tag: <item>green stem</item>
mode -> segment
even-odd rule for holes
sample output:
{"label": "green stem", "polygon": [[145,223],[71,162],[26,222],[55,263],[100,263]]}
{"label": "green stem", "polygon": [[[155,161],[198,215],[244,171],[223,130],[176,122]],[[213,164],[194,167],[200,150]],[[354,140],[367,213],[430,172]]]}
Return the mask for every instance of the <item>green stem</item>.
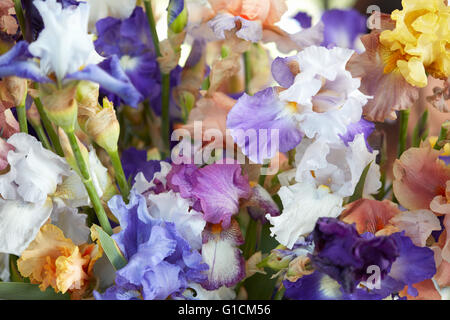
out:
{"label": "green stem", "polygon": [[49,150],[52,150],[52,146],[51,146],[49,141],[42,126],[43,125],[32,125],[33,128],[37,134],[39,139],[42,143],[45,148]]}
{"label": "green stem", "polygon": [[161,56],[161,53],[159,45],[159,40],[158,35],[156,31],[156,24],[154,18],[151,2],[151,0],[144,0],[145,11],[146,11],[148,21],[150,26],[150,30],[152,35],[152,38],[155,49],[157,56]]}
{"label": "green stem", "polygon": [[14,0],[14,5],[17,19],[19,23],[20,28],[24,39],[26,39],[26,26],[25,19],[22,7],[21,0]]}
{"label": "green stem", "polygon": [[416,125],[413,132],[412,139],[412,147],[418,147],[420,146],[420,142],[424,139],[424,136],[426,136],[427,123],[428,115],[428,109],[423,112],[423,113]]}
{"label": "green stem", "polygon": [[35,98],[34,101],[42,122],[46,131],[55,150],[55,151],[59,156],[64,157],[64,153],[60,143],[59,138],[44,110],[42,103],[39,98]]}
{"label": "green stem", "polygon": [[250,217],[249,223],[248,223],[246,231],[245,242],[243,248],[243,255],[245,259],[246,259],[250,258],[255,251],[257,240],[257,221]]}
{"label": "green stem", "polygon": [[[162,159],[168,156],[170,152],[170,143],[169,136],[170,128],[169,113],[170,91],[170,74],[166,74],[161,71],[162,87],[162,109],[161,122],[161,137],[163,141],[165,150],[162,153]],[[152,9],[151,0],[145,0],[144,3],[146,13],[149,24],[153,42],[157,56],[160,57],[162,56],[159,44],[159,38],[156,29],[156,25]]]}
{"label": "green stem", "polygon": [[247,94],[251,94],[250,91],[250,84],[252,72],[251,66],[250,55],[250,51],[247,51],[243,53],[245,74],[245,91]]}
{"label": "green stem", "polygon": [[23,132],[28,133],[28,127],[26,113],[26,105],[25,107],[26,95],[24,100],[23,98],[23,101],[20,105],[16,107],[17,114],[19,122],[20,131]]}
{"label": "green stem", "polygon": [[167,157],[170,152],[170,139],[169,135],[170,131],[169,105],[170,101],[170,74],[162,74],[162,111],[161,118],[162,116],[161,123],[161,137],[163,141],[165,149],[163,153],[163,158]]}
{"label": "green stem", "polygon": [[108,219],[95,188],[91,177],[86,163],[83,157],[80,149],[75,135],[73,131],[66,131],[69,141],[77,163],[82,180],[90,199],[92,203],[98,219],[104,231],[110,235],[112,235],[112,229]]}
{"label": "green stem", "polygon": [[398,155],[398,159],[406,149],[407,139],[408,120],[409,120],[410,111],[411,110],[407,109],[405,110],[401,110],[400,113],[400,127],[399,140]]}
{"label": "green stem", "polygon": [[118,182],[119,186],[123,199],[127,204],[128,202],[128,198],[130,190],[127,180],[124,173],[122,165],[120,159],[119,154],[117,150],[108,153],[112,162],[112,164],[114,168],[116,180]]}
{"label": "green stem", "polygon": [[282,300],[285,292],[286,290],[286,289],[282,283],[279,288],[274,297],[274,300]]}
{"label": "green stem", "polygon": [[438,139],[435,144],[434,147],[435,150],[440,150],[443,146],[440,145],[440,142],[447,139],[447,135],[450,125],[450,121],[445,121],[441,126],[440,134],[439,135]]}
{"label": "green stem", "polygon": [[[265,172],[261,173],[260,171],[259,181],[258,179],[259,186],[260,184],[263,188],[264,187],[264,183],[265,183],[266,176]],[[266,163],[262,165],[260,170],[263,171],[268,168],[270,164],[270,159],[269,162]]]}

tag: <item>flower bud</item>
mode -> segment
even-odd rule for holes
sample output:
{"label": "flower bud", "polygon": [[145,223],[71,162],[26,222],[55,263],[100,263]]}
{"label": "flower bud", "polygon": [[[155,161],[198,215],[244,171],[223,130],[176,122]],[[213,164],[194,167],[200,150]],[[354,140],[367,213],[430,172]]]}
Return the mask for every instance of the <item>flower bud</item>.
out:
{"label": "flower bud", "polygon": [[275,270],[281,270],[287,268],[293,257],[291,254],[285,254],[283,249],[282,249],[278,247],[276,249],[272,250],[267,260],[267,266],[272,269]]}
{"label": "flower bud", "polygon": [[[183,10],[180,12],[178,16],[174,18],[171,14],[168,15],[168,20],[169,30],[174,33],[179,33],[183,31],[187,24],[188,20],[188,13],[187,9],[186,4],[183,4],[184,6]],[[173,12],[176,6],[180,6],[180,2],[184,2],[184,0],[180,1],[171,1],[168,7],[168,9],[169,13]]]}
{"label": "flower bud", "polygon": [[114,108],[111,102],[105,97],[103,104],[104,108],[89,117],[85,124],[86,131],[91,138],[100,146],[108,152],[113,152],[117,150],[117,145],[119,137],[120,131],[120,126],[118,121],[116,115]]}
{"label": "flower bud", "polygon": [[99,84],[87,81],[81,81],[77,87],[76,98],[78,105],[78,122],[81,128],[85,131],[85,126],[86,122],[92,115],[96,113],[101,109],[98,103],[99,91]]}
{"label": "flower bud", "polygon": [[[58,128],[58,132],[60,143],[64,153],[65,158],[68,163],[77,173],[81,175],[71,146],[68,137],[62,128]],[[80,149],[82,156],[84,160],[87,165],[89,164],[89,153],[86,147],[82,144],[78,138],[79,137],[76,137],[77,143]]]}
{"label": "flower bud", "polygon": [[61,89],[58,89],[53,85],[46,84],[41,86],[41,99],[46,113],[49,119],[56,125],[64,129],[64,131],[73,132],[77,121],[78,105],[76,99],[76,94],[77,86],[71,85]]}
{"label": "flower bud", "polygon": [[41,123],[40,116],[35,104],[33,103],[32,103],[29,109],[26,111],[28,120],[33,126],[41,126]]}
{"label": "flower bud", "polygon": [[22,105],[27,93],[27,80],[25,79],[14,76],[9,76],[11,77],[5,77],[4,80],[5,85],[8,92],[11,97],[15,107],[16,106]]}

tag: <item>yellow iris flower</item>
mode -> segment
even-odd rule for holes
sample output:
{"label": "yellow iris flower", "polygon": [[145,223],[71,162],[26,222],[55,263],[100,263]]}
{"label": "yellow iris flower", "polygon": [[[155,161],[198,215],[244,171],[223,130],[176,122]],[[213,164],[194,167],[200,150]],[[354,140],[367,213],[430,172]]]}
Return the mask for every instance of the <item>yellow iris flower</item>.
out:
{"label": "yellow iris flower", "polygon": [[[403,9],[393,11],[390,18],[395,21],[397,26],[392,30],[386,30],[381,33],[380,38],[381,44],[386,47],[393,53],[395,53],[395,63],[398,70],[409,83],[417,87],[424,87],[428,84],[427,79],[427,73],[436,78],[445,79],[450,75],[450,7],[448,7],[445,0],[402,0]],[[389,72],[393,68],[389,68],[384,72]]]}

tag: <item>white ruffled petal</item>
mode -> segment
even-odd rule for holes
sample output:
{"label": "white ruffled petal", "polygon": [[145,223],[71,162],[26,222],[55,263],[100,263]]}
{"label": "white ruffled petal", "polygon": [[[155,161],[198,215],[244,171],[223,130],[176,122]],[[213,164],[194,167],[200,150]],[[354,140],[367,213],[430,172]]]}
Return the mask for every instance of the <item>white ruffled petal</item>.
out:
{"label": "white ruffled petal", "polygon": [[342,204],[342,198],[334,194],[331,194],[329,189],[323,186],[316,188],[313,184],[307,183],[299,183],[288,187],[282,187],[278,193],[282,201],[284,210],[280,216],[274,217],[267,215],[265,216],[273,226],[270,228],[271,232],[271,236],[273,236],[282,244],[291,249],[299,237],[312,231],[317,221],[321,217],[331,217],[335,218],[339,216],[343,209]]}
{"label": "white ruffled petal", "polygon": [[15,254],[15,255],[20,256],[21,254],[35,238],[41,226],[45,224],[51,215],[52,209],[52,202],[49,197],[43,204],[26,203],[20,200],[8,200],[0,199],[0,252]]}
{"label": "white ruffled petal", "polygon": [[141,194],[157,185],[153,182],[156,180],[163,184],[164,188],[166,186],[167,180],[166,178],[172,167],[168,162],[162,161],[160,163],[161,169],[160,171],[155,173],[151,182],[147,181],[147,180],[142,172],[139,172],[135,177],[134,182],[135,182],[132,188],[136,190],[136,192]]}
{"label": "white ruffled petal", "polygon": [[66,237],[71,239],[75,245],[79,245],[89,242],[90,230],[86,225],[86,221],[87,215],[83,213],[79,213],[77,209],[66,206],[63,201],[57,199],[54,203],[54,207],[51,216],[51,223],[61,229]]}
{"label": "white ruffled petal", "polygon": [[58,79],[62,80],[66,75],[77,71],[83,66],[89,63],[95,53],[92,36],[87,33],[89,13],[89,3],[81,2],[78,6],[69,6],[63,10],[62,5],[55,0],[40,1],[42,0],[35,0],[33,3],[38,10],[44,22],[44,28],[40,33],[38,39],[29,45],[29,52],[40,59],[41,70],[47,74],[54,72]]}
{"label": "white ruffled petal", "polygon": [[14,200],[19,199],[29,202],[38,203],[43,203],[47,197],[55,192],[58,184],[62,182],[63,177],[70,175],[70,168],[64,159],[52,152],[43,148],[42,144],[33,137],[24,133],[16,133],[8,139],[8,143],[14,146],[15,150],[11,150],[8,154],[8,162],[10,165],[10,170],[6,174],[0,175],[0,193],[4,199]]}
{"label": "white ruffled petal", "polygon": [[149,214],[156,219],[161,219],[168,222],[173,222],[177,230],[183,238],[187,240],[192,248],[197,250],[202,247],[202,232],[207,222],[203,218],[203,214],[192,209],[190,211],[190,206],[189,202],[181,197],[179,193],[174,193],[172,190],[166,193],[154,194],[150,194],[146,197],[149,201]]}
{"label": "white ruffled petal", "polygon": [[378,151],[370,152],[367,148],[363,134],[359,134],[355,138],[347,147],[341,140],[337,143],[329,143],[323,139],[312,140],[305,138],[297,148],[296,155],[296,164],[297,170],[295,178],[297,182],[304,182],[313,183],[317,186],[324,185],[328,186],[332,192],[342,197],[351,196],[354,192],[355,188],[361,177],[362,173],[367,165],[372,162],[366,177],[363,194],[364,197],[376,193],[381,186],[379,166],[375,162]]}
{"label": "white ruffled petal", "polygon": [[[203,288],[199,283],[192,282],[187,285],[191,290],[186,290],[183,295],[188,298],[194,300],[234,300],[236,297],[236,293],[234,289],[223,286],[218,289],[214,290],[207,290]],[[195,293],[191,291],[195,291]]]}

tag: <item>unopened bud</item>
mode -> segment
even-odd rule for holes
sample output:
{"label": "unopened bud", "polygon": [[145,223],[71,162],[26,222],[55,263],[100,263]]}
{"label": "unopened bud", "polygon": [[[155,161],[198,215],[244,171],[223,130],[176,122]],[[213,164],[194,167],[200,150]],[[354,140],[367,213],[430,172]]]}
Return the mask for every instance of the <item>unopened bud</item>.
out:
{"label": "unopened bud", "polygon": [[37,126],[41,126],[41,122],[39,113],[34,103],[32,103],[30,107],[26,112],[27,112],[27,117],[31,124],[36,127]]}
{"label": "unopened bud", "polygon": [[101,109],[98,104],[99,90],[99,84],[87,81],[81,81],[77,87],[76,99],[78,104],[78,122],[81,128],[85,131],[85,126],[86,122],[92,115],[96,113]]}
{"label": "unopened bud", "polygon": [[280,250],[274,249],[270,254],[267,261],[267,266],[274,270],[281,270],[287,268],[293,257],[292,255],[286,255],[279,251]]}
{"label": "unopened bud", "polygon": [[[185,2],[184,5],[183,3],[184,7],[180,13],[175,19],[169,14],[168,17],[169,30],[174,33],[179,33],[183,31],[187,24],[188,20],[188,13]],[[171,1],[169,5],[168,10],[170,14],[173,7],[180,4],[174,4],[178,1]],[[170,21],[170,19],[173,19],[173,20],[174,21]]]}
{"label": "unopened bud", "polygon": [[77,120],[78,105],[76,99],[76,86],[70,85],[62,89],[58,89],[53,85],[41,85],[41,99],[46,113],[49,119],[56,125],[64,129],[64,131],[72,132],[74,131]]}
{"label": "unopened bud", "polygon": [[86,131],[91,138],[100,146],[108,152],[113,152],[117,150],[117,146],[120,132],[120,126],[118,121],[116,115],[113,105],[105,98],[103,103],[104,107],[103,109],[90,117],[85,124]]}
{"label": "unopened bud", "polygon": [[7,90],[9,94],[12,98],[12,102],[14,103],[14,106],[19,106],[23,104],[25,97],[26,99],[27,89],[27,80],[25,79],[14,76],[12,76],[4,78],[5,85]]}
{"label": "unopened bud", "polygon": [[[58,128],[58,132],[60,143],[64,153],[65,158],[69,165],[79,174],[81,174],[80,173],[70,142],[68,137],[62,128]],[[76,136],[77,143],[81,152],[83,158],[86,164],[89,164],[89,153],[86,147],[80,141]]]}

